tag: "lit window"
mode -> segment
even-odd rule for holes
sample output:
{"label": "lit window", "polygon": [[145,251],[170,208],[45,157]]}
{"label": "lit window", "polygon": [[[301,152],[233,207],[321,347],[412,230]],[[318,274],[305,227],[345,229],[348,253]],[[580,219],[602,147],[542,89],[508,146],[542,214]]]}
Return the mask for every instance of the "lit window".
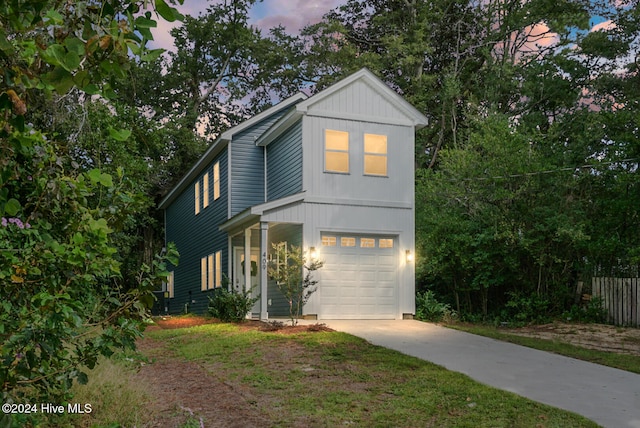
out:
{"label": "lit window", "polygon": [[329,130],[325,130],[325,171],[328,172],[349,173],[349,136],[348,132]]}
{"label": "lit window", "polygon": [[165,291],[167,292],[168,298],[174,298],[174,273],[172,270],[167,277],[166,287]]}
{"label": "lit window", "polygon": [[355,237],[341,237],[341,246],[344,247],[355,247]]}
{"label": "lit window", "polygon": [[371,238],[361,238],[360,241],[360,247],[363,248],[375,248],[375,239]]}
{"label": "lit window", "polygon": [[336,246],[337,240],[335,236],[322,236],[322,246]]}
{"label": "lit window", "polygon": [[393,248],[393,239],[380,239],[379,242],[379,248]]}
{"label": "lit window", "polygon": [[372,175],[387,176],[387,137],[384,135],[368,134],[364,134],[364,173],[368,175]]}
{"label": "lit window", "polygon": [[213,184],[214,200],[217,200],[220,196],[220,166],[219,162],[214,163],[213,172]]}
{"label": "lit window", "polygon": [[195,215],[199,214],[200,210],[200,185],[199,181],[195,183],[194,191],[195,207]]}
{"label": "lit window", "polygon": [[206,208],[209,204],[209,175],[207,172],[203,177],[203,208]]}
{"label": "lit window", "polygon": [[207,282],[207,289],[211,289],[214,288],[214,255],[209,255],[207,259],[208,259],[208,268],[207,275],[208,273]]}
{"label": "lit window", "polygon": [[202,259],[201,257],[201,291],[206,291],[207,289],[207,257],[203,257]]}
{"label": "lit window", "polygon": [[217,251],[215,254],[215,287],[218,288],[222,286],[222,272],[221,268],[222,264],[221,257],[221,251]]}

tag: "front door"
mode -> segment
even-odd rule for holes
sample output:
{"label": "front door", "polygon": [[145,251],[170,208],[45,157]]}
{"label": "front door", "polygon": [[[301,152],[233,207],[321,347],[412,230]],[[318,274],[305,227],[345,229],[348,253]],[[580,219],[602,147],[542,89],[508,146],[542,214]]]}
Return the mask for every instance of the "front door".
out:
{"label": "front door", "polygon": [[[250,297],[255,298],[260,294],[259,260],[260,252],[258,248],[251,248],[251,272],[250,280],[248,284],[245,280],[245,259],[244,248],[240,247],[236,247],[234,250],[234,287],[237,292],[241,292],[246,289],[250,291]],[[260,313],[259,300],[258,300],[252,309],[252,313]]]}

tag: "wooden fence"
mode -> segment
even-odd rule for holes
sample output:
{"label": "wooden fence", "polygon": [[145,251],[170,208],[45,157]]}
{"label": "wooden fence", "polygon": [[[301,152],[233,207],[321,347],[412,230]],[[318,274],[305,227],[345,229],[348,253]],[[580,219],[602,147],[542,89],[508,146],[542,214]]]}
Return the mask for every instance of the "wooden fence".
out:
{"label": "wooden fence", "polygon": [[592,296],[602,298],[604,308],[608,311],[608,321],[616,325],[640,327],[640,307],[638,304],[640,300],[640,278],[593,277],[592,280]]}

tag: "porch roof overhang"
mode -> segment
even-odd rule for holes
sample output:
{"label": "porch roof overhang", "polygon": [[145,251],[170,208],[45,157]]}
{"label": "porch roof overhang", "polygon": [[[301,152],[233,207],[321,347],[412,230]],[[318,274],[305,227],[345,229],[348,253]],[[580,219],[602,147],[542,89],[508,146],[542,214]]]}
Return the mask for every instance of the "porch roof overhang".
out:
{"label": "porch roof overhang", "polygon": [[252,206],[237,214],[219,226],[219,230],[229,233],[235,231],[245,228],[259,222],[262,215],[266,212],[270,211],[303,201],[305,198],[305,191],[298,193],[275,200]]}

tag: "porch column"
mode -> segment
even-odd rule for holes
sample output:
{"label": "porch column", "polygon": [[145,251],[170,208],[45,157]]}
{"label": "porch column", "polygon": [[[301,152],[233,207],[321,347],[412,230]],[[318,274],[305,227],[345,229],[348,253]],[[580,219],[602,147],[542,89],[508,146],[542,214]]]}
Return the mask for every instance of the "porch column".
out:
{"label": "porch column", "polygon": [[244,277],[245,281],[243,291],[247,291],[251,289],[251,228],[246,228],[244,232]]}
{"label": "porch column", "polygon": [[260,249],[261,266],[260,273],[260,284],[261,312],[260,319],[268,319],[268,273],[267,268],[269,248],[268,247],[268,222],[261,222],[260,225],[261,230]]}

